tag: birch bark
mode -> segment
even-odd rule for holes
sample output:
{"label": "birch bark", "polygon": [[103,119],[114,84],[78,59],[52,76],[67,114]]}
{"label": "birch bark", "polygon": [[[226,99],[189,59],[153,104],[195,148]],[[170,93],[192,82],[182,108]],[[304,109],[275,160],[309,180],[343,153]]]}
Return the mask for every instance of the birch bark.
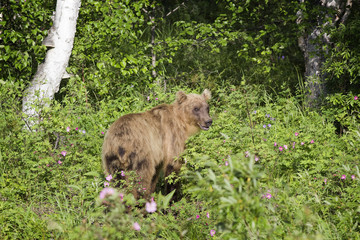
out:
{"label": "birch bark", "polygon": [[[76,29],[76,23],[78,16],[81,0],[57,0],[56,9],[53,25],[50,29],[47,37],[43,42],[49,49],[46,54],[44,63],[40,64],[36,73],[28,88],[25,90],[23,99],[22,110],[26,115],[27,128],[28,127],[30,131],[34,125],[40,120],[40,113],[42,108],[49,105],[49,100],[53,99],[56,92],[58,92],[61,80],[70,77],[66,70],[73,46]],[[36,105],[39,110],[36,110]]]}

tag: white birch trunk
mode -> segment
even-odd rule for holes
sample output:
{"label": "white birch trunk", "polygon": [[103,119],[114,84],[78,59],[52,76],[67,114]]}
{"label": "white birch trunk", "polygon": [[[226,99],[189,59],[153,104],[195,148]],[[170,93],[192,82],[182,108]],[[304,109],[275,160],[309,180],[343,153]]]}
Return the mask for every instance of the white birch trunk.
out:
{"label": "white birch trunk", "polygon": [[49,31],[49,33],[43,44],[50,48],[47,52],[44,63],[40,64],[36,73],[28,88],[25,90],[23,100],[23,111],[26,115],[27,126],[31,129],[33,125],[37,123],[35,119],[40,119],[40,111],[36,111],[35,106],[39,109],[49,104],[49,100],[53,99],[54,95],[59,89],[60,83],[63,78],[68,78],[69,76],[66,70],[73,46],[76,29],[76,23],[78,16],[81,0],[57,0],[56,9],[53,25]]}
{"label": "white birch trunk", "polygon": [[[320,0],[319,2],[323,7],[332,8],[336,10],[336,16],[323,15],[325,16],[318,16],[316,24],[309,32],[309,34],[301,36],[298,43],[304,54],[305,66],[305,74],[306,86],[308,91],[307,98],[307,105],[311,107],[317,107],[322,96],[326,95],[325,78],[324,74],[322,74],[322,66],[325,60],[323,55],[321,53],[322,46],[326,45],[330,46],[331,42],[330,35],[323,33],[324,28],[329,24],[333,27],[340,23],[344,24],[348,17],[352,6],[352,0]],[[302,22],[302,12],[298,11],[298,23]],[[330,16],[333,21],[329,22],[325,22]],[[315,40],[321,38],[321,44]],[[300,2],[304,2],[307,0],[300,0]]]}

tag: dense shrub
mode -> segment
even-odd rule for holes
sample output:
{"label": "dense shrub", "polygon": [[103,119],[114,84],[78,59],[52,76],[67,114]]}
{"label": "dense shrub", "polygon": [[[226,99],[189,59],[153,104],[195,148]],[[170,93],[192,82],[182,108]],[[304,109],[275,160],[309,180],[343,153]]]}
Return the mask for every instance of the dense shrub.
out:
{"label": "dense shrub", "polygon": [[[103,137],[109,125],[122,114],[146,110],[162,102],[172,103],[176,89],[165,93],[158,90],[145,95],[137,93],[111,100],[104,100],[92,105],[86,101],[86,93],[79,80],[73,77],[66,88],[69,94],[52,103],[52,107],[42,112],[37,132],[23,131],[24,124],[17,98],[5,98],[2,94],[1,107],[3,114],[0,123],[1,130],[0,159],[0,184],[1,238],[13,238],[106,239],[207,239],[212,237],[220,239],[240,238],[263,239],[292,239],[296,238],[329,239],[359,238],[358,207],[360,192],[359,184],[358,151],[360,137],[355,127],[358,120],[354,117],[351,129],[341,136],[337,135],[332,119],[304,109],[286,90],[273,98],[261,88],[231,86],[213,91],[213,97],[210,104],[214,123],[210,131],[201,133],[189,140],[187,149],[183,156],[185,162],[179,180],[182,187],[177,202],[171,201],[172,193],[164,196],[163,178],[154,197],[157,208],[155,212],[146,211],[144,199],[137,202],[123,189],[115,189],[113,193],[101,199],[100,194],[108,183],[102,172],[100,154]],[[17,86],[9,82],[2,84],[1,92],[14,91],[13,96],[21,96]],[[357,106],[358,102],[350,95],[352,105]]]}

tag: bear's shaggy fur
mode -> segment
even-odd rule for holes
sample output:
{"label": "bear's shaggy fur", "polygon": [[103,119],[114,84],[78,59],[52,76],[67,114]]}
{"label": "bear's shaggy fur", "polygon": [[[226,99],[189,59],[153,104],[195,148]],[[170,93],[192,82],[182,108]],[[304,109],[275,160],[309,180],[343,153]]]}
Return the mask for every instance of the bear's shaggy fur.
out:
{"label": "bear's shaggy fur", "polygon": [[[126,176],[122,178],[127,180],[126,171],[136,171],[137,175],[141,178],[141,186],[145,191],[145,197],[149,197],[150,193],[154,193],[160,170],[164,170],[166,176],[174,171],[178,172],[181,167],[180,161],[175,161],[185,149],[185,143],[188,138],[201,130],[199,129],[208,130],[212,123],[212,120],[209,115],[209,106],[207,102],[211,97],[210,91],[206,89],[201,95],[195,94],[186,94],[180,90],[176,95],[176,101],[172,104],[162,104],[155,107],[148,111],[141,113],[128,114],[121,117],[111,125],[105,136],[102,151],[102,162],[105,173],[115,175],[121,179],[121,170]],[[134,189],[133,194],[138,199],[140,192]]]}

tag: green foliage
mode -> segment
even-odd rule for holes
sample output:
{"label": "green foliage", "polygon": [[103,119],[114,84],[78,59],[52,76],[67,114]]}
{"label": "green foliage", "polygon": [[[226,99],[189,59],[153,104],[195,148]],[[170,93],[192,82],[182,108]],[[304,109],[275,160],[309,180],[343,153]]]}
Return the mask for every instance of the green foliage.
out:
{"label": "green foliage", "polygon": [[[241,238],[278,239],[310,238],[326,239],[333,237],[358,239],[358,202],[360,173],[357,164],[357,155],[360,136],[353,130],[340,137],[335,134],[335,128],[319,114],[302,110],[298,102],[286,91],[273,98],[260,88],[230,86],[213,92],[213,97],[210,103],[214,124],[210,131],[201,133],[189,140],[187,149],[183,156],[185,162],[179,180],[182,186],[177,203],[171,200],[173,193],[163,196],[164,186],[160,183],[158,192],[153,195],[158,209],[150,214],[144,208],[145,200],[136,201],[125,189],[118,189],[103,199],[98,196],[104,189],[105,178],[102,174],[100,152],[104,134],[109,125],[122,114],[144,110],[163,102],[169,103],[174,100],[174,93],[158,92],[143,96],[139,94],[118,99],[101,101],[93,106],[86,102],[86,92],[80,79],[72,78],[66,88],[70,95],[64,96],[61,102],[53,101],[52,107],[43,111],[37,127],[42,131],[30,132],[21,130],[24,123],[16,98],[9,98],[0,102],[4,116],[1,121],[0,167],[1,171],[0,182],[1,211],[7,213],[1,215],[2,238],[32,238],[51,237],[61,239],[92,239],[97,238],[120,239],[206,239],[212,235],[219,239]],[[14,92],[14,96],[21,95],[16,85],[6,82],[1,90]],[[140,231],[134,229],[135,221],[140,225]]]}
{"label": "green foliage", "polygon": [[359,49],[357,47],[359,44],[359,39],[356,37],[360,26],[360,16],[359,11],[360,7],[359,3],[355,3],[352,9],[352,13],[346,23],[346,25],[342,24],[338,27],[329,30],[334,45],[328,51],[324,68],[324,72],[326,73],[329,90],[333,93],[345,93],[349,91],[358,91],[360,80],[359,82],[360,69],[357,63],[359,61],[360,53]]}
{"label": "green foliage", "polygon": [[337,93],[339,94],[334,94],[328,97],[327,98],[327,105],[323,106],[323,111],[326,116],[329,120],[338,124],[339,128],[338,130],[340,134],[346,133],[346,131],[358,131],[360,130],[358,126],[359,119],[360,105],[360,101],[358,100],[358,96],[355,96],[351,93],[345,94]]}
{"label": "green foliage", "polygon": [[10,0],[0,5],[0,11],[2,14],[2,19],[0,19],[0,25],[1,29],[0,34],[0,81],[15,81],[23,83],[28,81],[36,71],[38,66],[44,58],[46,47],[40,45],[51,25],[51,16],[56,1],[42,1],[38,0],[32,1],[22,1]]}

